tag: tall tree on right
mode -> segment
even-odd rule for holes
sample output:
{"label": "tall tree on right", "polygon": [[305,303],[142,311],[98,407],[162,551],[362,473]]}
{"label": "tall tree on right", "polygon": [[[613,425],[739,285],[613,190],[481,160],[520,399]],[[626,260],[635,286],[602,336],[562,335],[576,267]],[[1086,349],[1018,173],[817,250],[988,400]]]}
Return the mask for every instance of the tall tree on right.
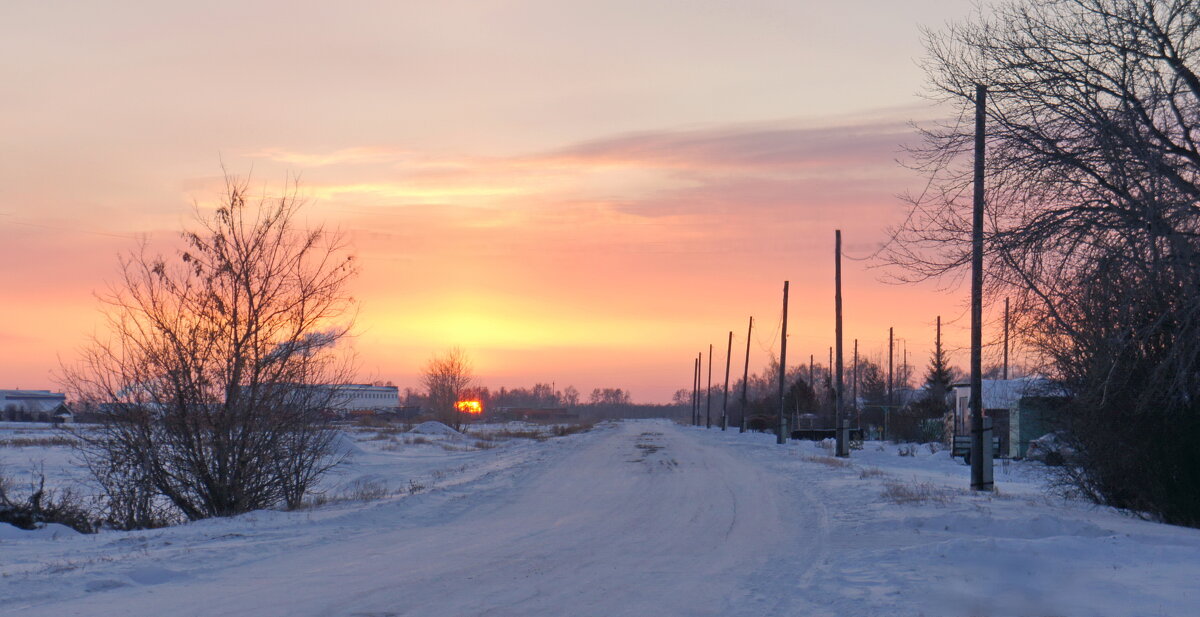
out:
{"label": "tall tree on right", "polygon": [[914,166],[930,180],[929,189],[911,199],[912,214],[896,233],[887,256],[911,280],[959,273],[970,262],[971,112],[976,83],[988,85],[986,287],[991,298],[1014,294],[1015,333],[1044,358],[1046,371],[1057,377],[1073,396],[1063,425],[1079,456],[1063,469],[1070,484],[1094,500],[1178,524],[1200,526],[1200,415],[1200,75],[1200,7],[1192,0],[1022,0],[981,9],[973,18],[926,35],[926,68],[933,97],[948,104],[964,122],[925,127],[923,143],[912,151]]}

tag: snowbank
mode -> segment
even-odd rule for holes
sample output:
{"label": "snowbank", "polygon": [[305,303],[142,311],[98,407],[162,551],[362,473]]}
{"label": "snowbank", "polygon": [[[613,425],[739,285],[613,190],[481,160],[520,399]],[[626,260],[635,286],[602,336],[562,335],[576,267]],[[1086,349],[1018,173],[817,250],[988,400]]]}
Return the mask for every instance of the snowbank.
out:
{"label": "snowbank", "polygon": [[438,421],[426,421],[416,426],[409,431],[411,433],[427,435],[434,435],[445,436],[455,438],[464,438],[462,433]]}
{"label": "snowbank", "polygon": [[73,536],[82,535],[73,529],[64,525],[52,523],[40,528],[32,530],[24,530],[7,523],[0,523],[0,540],[29,540],[33,539],[46,540],[53,540]]}

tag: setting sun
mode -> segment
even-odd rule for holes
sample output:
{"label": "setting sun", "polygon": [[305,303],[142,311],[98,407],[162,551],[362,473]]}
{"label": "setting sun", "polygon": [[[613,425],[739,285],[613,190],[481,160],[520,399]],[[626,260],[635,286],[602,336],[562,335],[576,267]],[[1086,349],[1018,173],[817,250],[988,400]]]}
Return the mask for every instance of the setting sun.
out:
{"label": "setting sun", "polygon": [[483,413],[483,407],[481,402],[477,400],[466,400],[456,402],[456,407],[459,412],[474,415],[479,415]]}

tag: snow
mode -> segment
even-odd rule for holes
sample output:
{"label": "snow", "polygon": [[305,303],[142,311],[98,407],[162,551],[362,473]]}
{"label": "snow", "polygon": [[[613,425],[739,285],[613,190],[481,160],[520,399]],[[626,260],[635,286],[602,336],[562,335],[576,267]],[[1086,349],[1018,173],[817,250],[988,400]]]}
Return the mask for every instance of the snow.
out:
{"label": "snow", "polygon": [[73,535],[80,535],[77,531],[64,525],[51,523],[36,529],[25,530],[6,523],[0,523],[0,540],[18,540],[37,539],[42,540],[46,539],[53,540]]}
{"label": "snow", "polygon": [[426,421],[412,428],[409,432],[414,434],[433,435],[463,437],[462,433],[438,421]]}
{"label": "snow", "polygon": [[[901,457],[898,446],[870,442],[847,461],[832,458],[820,444],[794,442],[780,447],[770,435],[682,427],[663,421],[629,421],[543,442],[515,439],[473,442],[502,427],[471,427],[471,438],[435,437],[415,442],[403,434],[347,432],[356,453],[324,486],[329,503],[297,512],[266,511],[156,530],[88,535],[21,531],[0,525],[0,614],[29,616],[250,615],[576,616],[715,615],[739,616],[834,615],[1073,615],[1124,616],[1193,614],[1200,597],[1200,531],[1156,524],[1046,494],[1044,467],[1033,462],[996,465],[997,494],[971,494],[968,467],[924,445]],[[363,502],[349,498],[363,482],[384,487],[384,494]],[[68,461],[48,446],[47,470]]]}

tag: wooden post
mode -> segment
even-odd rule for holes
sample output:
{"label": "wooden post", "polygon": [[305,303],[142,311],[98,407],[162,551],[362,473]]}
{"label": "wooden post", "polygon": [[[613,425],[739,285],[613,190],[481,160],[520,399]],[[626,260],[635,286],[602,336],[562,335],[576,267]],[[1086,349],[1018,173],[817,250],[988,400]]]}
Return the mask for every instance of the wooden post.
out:
{"label": "wooden post", "polygon": [[1004,338],[1003,361],[1003,379],[1008,381],[1009,375],[1009,298],[1005,297],[1004,326],[1003,330]]}
{"label": "wooden post", "polygon": [[788,307],[788,281],[785,281],[783,291],[783,309],[781,331],[781,349],[779,367],[779,414],[777,432],[777,444],[785,444],[788,437],[787,430],[786,410],[785,408],[786,374],[787,319]]}
{"label": "wooden post", "polygon": [[698,354],[694,361],[693,398],[692,421],[693,426],[699,425],[699,391],[700,359],[702,354]]}
{"label": "wooden post", "polygon": [[835,402],[836,456],[845,457],[849,456],[849,445],[844,431],[843,396],[843,342],[842,319],[841,268],[841,230],[835,230],[835,321],[836,369]]}
{"label": "wooden post", "polygon": [[729,389],[729,380],[732,342],[733,332],[730,330],[728,336],[727,357],[724,384],[721,418],[721,427],[722,431],[726,430],[728,425],[727,412],[727,408]]}
{"label": "wooden post", "polygon": [[984,226],[984,178],[986,85],[976,85],[974,152],[975,150],[971,274],[971,390],[970,397],[972,440],[971,465],[971,490],[991,491],[993,487],[991,460],[991,439],[985,440],[982,400],[982,318]]}
{"label": "wooden post", "polygon": [[883,440],[886,441],[888,433],[888,421],[893,402],[893,387],[894,383],[893,376],[894,344],[894,328],[889,326],[889,347],[888,370],[887,395],[887,404],[884,410]]}
{"label": "wooden post", "polygon": [[747,426],[747,418],[746,414],[748,402],[747,394],[748,392],[748,368],[750,353],[750,347],[753,325],[753,317],[751,316],[749,320],[747,335],[746,349],[741,404],[741,415],[740,432],[745,433]]}
{"label": "wooden post", "polygon": [[859,376],[858,353],[858,340],[854,338],[853,365],[852,385],[853,399],[853,406],[855,414],[855,424],[861,428],[861,424],[858,403],[858,386]]}
{"label": "wooden post", "polygon": [[711,428],[711,388],[712,366],[712,344],[709,345],[708,368],[707,378],[706,401],[705,415],[706,417],[706,428]]}

